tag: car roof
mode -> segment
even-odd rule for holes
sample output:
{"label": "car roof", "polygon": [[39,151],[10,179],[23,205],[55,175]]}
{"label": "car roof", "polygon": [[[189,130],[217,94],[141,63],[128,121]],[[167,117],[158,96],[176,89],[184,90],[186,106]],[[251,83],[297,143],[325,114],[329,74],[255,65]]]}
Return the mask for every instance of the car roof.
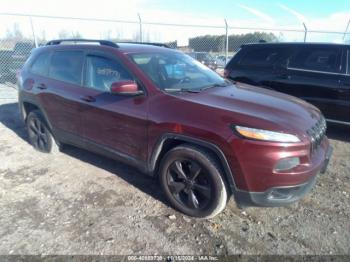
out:
{"label": "car roof", "polygon": [[150,44],[134,43],[117,43],[119,47],[118,50],[123,53],[135,53],[154,52],[179,52],[176,50],[171,48],[155,45]]}
{"label": "car roof", "polygon": [[273,43],[251,43],[243,44],[242,47],[252,46],[256,47],[257,46],[350,46],[350,44],[342,43],[337,43],[319,42],[306,42],[308,43],[302,42],[275,42]]}

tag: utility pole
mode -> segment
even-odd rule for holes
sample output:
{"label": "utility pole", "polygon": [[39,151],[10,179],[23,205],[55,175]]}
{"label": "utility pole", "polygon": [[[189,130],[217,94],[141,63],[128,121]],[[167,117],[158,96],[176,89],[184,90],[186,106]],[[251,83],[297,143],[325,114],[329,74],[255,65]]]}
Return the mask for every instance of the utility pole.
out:
{"label": "utility pole", "polygon": [[349,20],[346,27],[343,37],[343,42],[345,40],[347,32],[349,28],[350,24],[350,18]]}
{"label": "utility pole", "polygon": [[308,30],[305,23],[303,21],[304,31],[304,42],[306,42],[307,34]]}
{"label": "utility pole", "polygon": [[33,24],[32,17],[31,16],[29,17],[32,31],[34,43],[35,47],[38,47],[37,39],[36,36]]}
{"label": "utility pole", "polygon": [[226,38],[225,45],[225,65],[227,64],[228,56],[228,46],[229,42],[228,33],[228,24],[226,19],[224,19],[225,25],[225,34]]}
{"label": "utility pole", "polygon": [[142,20],[140,15],[138,12],[139,26],[139,41],[142,42],[143,42],[142,31]]}

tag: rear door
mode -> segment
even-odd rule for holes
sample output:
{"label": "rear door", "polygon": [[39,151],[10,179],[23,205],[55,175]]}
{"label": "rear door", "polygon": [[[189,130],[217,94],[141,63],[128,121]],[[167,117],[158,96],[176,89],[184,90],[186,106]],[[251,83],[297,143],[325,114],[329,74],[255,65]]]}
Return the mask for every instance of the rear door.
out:
{"label": "rear door", "polygon": [[106,53],[97,51],[92,51],[87,53],[85,67],[85,83],[83,107],[81,116],[84,130],[83,135],[89,142],[93,143],[97,146],[102,147],[108,151],[113,151],[124,156],[140,160],[146,160],[147,144],[147,95],[137,96],[114,95],[110,93],[110,87],[112,83],[125,80],[136,80],[117,58]]}
{"label": "rear door", "polygon": [[84,55],[83,51],[75,50],[62,50],[52,52],[48,75],[48,78],[36,78],[36,87],[39,91],[39,96],[40,103],[43,107],[54,129],[54,131],[63,141],[68,140],[75,140],[74,136],[81,134],[81,119],[80,115],[81,111],[80,107],[82,87],[82,71]]}
{"label": "rear door", "polygon": [[339,80],[342,73],[341,61],[342,55],[342,50],[341,46],[331,45],[327,46],[321,45],[303,45],[296,47],[295,53],[290,58],[286,69],[277,74],[272,84],[272,89],[299,97],[313,104],[319,108],[327,118],[332,118],[337,117],[337,103],[340,93],[340,84]]}

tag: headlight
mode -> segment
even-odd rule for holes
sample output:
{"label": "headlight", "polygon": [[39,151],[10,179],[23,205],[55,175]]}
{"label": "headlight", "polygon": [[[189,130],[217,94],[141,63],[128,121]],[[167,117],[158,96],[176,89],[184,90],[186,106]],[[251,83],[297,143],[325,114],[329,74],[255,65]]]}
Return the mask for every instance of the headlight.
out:
{"label": "headlight", "polygon": [[259,129],[245,127],[239,126],[235,126],[236,131],[241,135],[247,138],[266,141],[280,142],[285,143],[291,143],[300,142],[300,140],[297,136],[289,134],[271,131]]}

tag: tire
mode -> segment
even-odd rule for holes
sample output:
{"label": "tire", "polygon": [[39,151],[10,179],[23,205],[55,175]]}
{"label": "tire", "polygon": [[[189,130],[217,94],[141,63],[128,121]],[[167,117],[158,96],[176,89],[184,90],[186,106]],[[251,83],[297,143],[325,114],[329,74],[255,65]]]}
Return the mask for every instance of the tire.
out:
{"label": "tire", "polygon": [[45,153],[54,153],[59,152],[59,148],[42,114],[39,110],[32,110],[26,119],[26,125],[29,141],[30,143],[37,151]]}
{"label": "tire", "polygon": [[227,201],[227,189],[220,171],[221,170],[217,162],[211,153],[199,147],[188,145],[182,145],[169,150],[160,162],[159,177],[161,186],[168,200],[174,208],[187,215],[200,218],[211,218],[217,215],[225,208]]}

